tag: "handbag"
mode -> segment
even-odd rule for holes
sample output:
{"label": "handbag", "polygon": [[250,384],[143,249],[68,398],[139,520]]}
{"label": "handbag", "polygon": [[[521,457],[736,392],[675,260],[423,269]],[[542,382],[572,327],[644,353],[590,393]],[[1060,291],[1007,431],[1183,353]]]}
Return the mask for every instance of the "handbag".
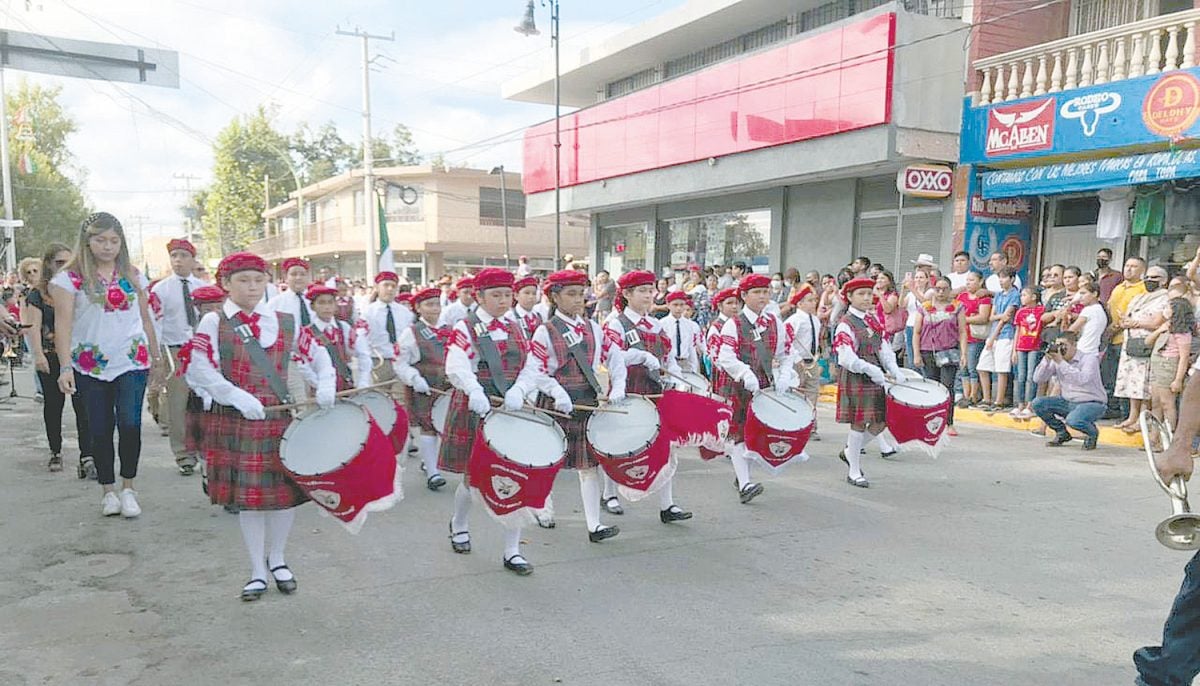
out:
{"label": "handbag", "polygon": [[960,365],[961,360],[959,348],[950,348],[950,349],[939,351],[934,351],[933,357],[936,367],[955,366]]}
{"label": "handbag", "polygon": [[1127,336],[1125,343],[1125,352],[1128,357],[1135,358],[1147,358],[1151,357],[1153,347],[1148,345],[1145,338],[1138,338]]}
{"label": "handbag", "polygon": [[968,324],[969,331],[972,338],[983,340],[987,337],[989,330],[989,326],[986,324]]}

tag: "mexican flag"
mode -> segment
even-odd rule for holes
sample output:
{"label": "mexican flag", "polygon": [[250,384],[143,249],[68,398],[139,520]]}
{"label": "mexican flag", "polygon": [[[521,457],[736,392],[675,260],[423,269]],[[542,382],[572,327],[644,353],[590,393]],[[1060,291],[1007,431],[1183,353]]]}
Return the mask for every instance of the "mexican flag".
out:
{"label": "mexican flag", "polygon": [[388,232],[383,204],[377,199],[377,203],[380,253],[378,267],[378,272],[389,271],[395,271],[395,265],[393,252],[390,246]]}

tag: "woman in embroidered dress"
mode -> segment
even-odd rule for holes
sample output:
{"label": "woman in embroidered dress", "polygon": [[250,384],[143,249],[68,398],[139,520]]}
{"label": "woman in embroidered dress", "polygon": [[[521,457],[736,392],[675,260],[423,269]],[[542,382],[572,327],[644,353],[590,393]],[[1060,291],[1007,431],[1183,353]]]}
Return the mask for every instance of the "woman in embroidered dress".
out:
{"label": "woman in embroidered dress", "polygon": [[[964,310],[960,302],[952,297],[951,281],[943,276],[936,280],[932,298],[920,305],[914,322],[913,335],[914,357],[922,361],[926,378],[942,383],[953,397],[955,381],[960,366],[967,356],[967,324]],[[953,424],[954,403],[951,403],[947,423],[947,433],[952,436],[958,436]]]}
{"label": "woman in embroidered dress", "polygon": [[[80,393],[88,420],[89,439],[99,482],[103,489],[102,515],[134,518],[141,513],[134,488],[141,448],[141,413],[151,360],[157,361],[159,348],[148,303],[146,278],[132,265],[121,223],[111,214],[99,212],[82,221],[72,260],[51,280],[49,290],[54,302],[56,351],[61,369],[57,382],[62,393],[69,395]],[[115,459],[119,453],[122,486],[118,496],[115,481]],[[114,429],[119,441],[114,450]]]}

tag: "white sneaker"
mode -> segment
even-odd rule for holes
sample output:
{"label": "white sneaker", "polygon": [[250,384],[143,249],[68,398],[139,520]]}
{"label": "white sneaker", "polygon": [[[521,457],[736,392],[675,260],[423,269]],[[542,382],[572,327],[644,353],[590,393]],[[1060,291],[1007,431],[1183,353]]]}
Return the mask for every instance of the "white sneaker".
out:
{"label": "white sneaker", "polygon": [[117,515],[121,513],[122,505],[115,492],[106,491],[102,499],[102,515],[107,517]]}
{"label": "white sneaker", "polygon": [[120,498],[120,514],[127,518],[138,517],[141,513],[141,509],[136,499],[136,492],[127,488],[121,491]]}

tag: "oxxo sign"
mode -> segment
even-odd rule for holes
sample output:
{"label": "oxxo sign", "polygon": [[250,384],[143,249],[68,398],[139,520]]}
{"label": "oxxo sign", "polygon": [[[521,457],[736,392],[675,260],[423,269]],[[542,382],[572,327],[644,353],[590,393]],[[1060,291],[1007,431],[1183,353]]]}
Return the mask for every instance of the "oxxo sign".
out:
{"label": "oxxo sign", "polygon": [[950,196],[953,188],[953,170],[947,166],[918,164],[909,166],[900,171],[897,176],[897,190],[904,195],[925,198],[945,198]]}

